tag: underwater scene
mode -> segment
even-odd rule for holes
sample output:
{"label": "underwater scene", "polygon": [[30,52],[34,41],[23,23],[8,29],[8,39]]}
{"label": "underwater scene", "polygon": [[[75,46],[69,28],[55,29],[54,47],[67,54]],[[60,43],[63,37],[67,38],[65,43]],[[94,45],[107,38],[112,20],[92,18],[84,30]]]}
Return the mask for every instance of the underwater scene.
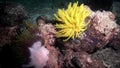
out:
{"label": "underwater scene", "polygon": [[0,68],[120,68],[120,0],[0,0]]}

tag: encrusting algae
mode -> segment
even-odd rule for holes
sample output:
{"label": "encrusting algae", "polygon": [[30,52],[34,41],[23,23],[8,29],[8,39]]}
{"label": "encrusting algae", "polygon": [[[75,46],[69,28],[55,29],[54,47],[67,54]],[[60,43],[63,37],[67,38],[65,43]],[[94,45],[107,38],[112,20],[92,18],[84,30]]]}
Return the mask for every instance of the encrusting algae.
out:
{"label": "encrusting algae", "polygon": [[86,26],[90,23],[89,22],[85,22],[86,16],[87,18],[90,14],[92,12],[88,9],[87,8],[84,4],[82,4],[79,6],[78,7],[78,2],[74,3],[73,2],[73,6],[70,2],[67,9],[66,10],[64,9],[58,9],[58,10],[57,14],[54,14],[55,18],[55,20],[59,21],[62,23],[58,24],[55,25],[58,30],[56,34],[57,37],[68,37],[63,41],[66,41],[70,39],[70,38],[74,39],[75,37],[78,38],[80,37],[82,33],[86,30]]}

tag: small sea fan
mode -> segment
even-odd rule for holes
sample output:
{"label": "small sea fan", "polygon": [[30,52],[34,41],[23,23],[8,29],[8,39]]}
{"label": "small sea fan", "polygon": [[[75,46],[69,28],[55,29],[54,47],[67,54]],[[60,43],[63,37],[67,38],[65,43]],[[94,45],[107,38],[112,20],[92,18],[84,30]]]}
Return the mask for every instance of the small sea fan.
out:
{"label": "small sea fan", "polygon": [[78,5],[78,1],[77,3],[73,3],[73,6],[70,2],[67,9],[66,10],[64,9],[58,9],[58,10],[57,14],[54,14],[56,20],[62,22],[60,24],[56,24],[56,29],[57,27],[58,31],[56,34],[57,37],[66,37],[68,38],[64,40],[66,41],[70,39],[70,38],[74,39],[76,37],[80,37],[81,34],[86,30],[86,26],[87,26],[89,22],[85,22],[86,16],[87,18],[90,14],[90,11],[87,7],[82,4],[79,6]]}

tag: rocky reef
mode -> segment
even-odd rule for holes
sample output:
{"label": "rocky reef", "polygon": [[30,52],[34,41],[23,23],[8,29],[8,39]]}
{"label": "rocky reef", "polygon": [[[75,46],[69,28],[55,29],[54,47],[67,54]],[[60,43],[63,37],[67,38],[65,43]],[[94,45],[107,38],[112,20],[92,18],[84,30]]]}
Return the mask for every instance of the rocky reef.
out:
{"label": "rocky reef", "polygon": [[119,68],[120,64],[120,37],[120,25],[116,23],[115,18],[116,17],[112,12],[103,10],[103,11],[98,10],[96,11],[91,10],[88,6],[85,5],[90,12],[91,12],[89,16],[85,18],[85,22],[86,22],[90,21],[86,28],[85,27],[86,30],[82,33],[80,38],[75,37],[66,41],[63,41],[64,37],[57,37],[56,34],[59,29],[56,28],[55,24],[57,23],[61,23],[60,21],[54,20],[49,20],[40,16],[36,18],[36,23],[31,22],[28,17],[29,17],[27,12],[23,6],[19,4],[7,3],[3,4],[0,4],[0,12],[2,13],[0,16],[0,61],[0,67],[3,68],[53,68]]}

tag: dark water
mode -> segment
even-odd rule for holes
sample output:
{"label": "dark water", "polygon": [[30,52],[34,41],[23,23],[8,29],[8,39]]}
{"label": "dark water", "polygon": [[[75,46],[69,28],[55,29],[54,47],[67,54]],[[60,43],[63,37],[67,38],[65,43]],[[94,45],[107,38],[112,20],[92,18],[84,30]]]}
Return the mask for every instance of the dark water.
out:
{"label": "dark water", "polygon": [[[54,14],[58,7],[61,8],[66,7],[67,6],[69,2],[75,2],[78,0],[8,0],[4,1],[6,0],[1,0],[1,2],[12,2],[21,4],[26,8],[29,13],[32,20],[33,20],[33,21],[37,18],[35,17],[42,16],[48,19],[52,19],[53,18],[53,14]],[[83,0],[81,0],[78,1],[82,3],[83,2],[85,2],[85,0],[81,1]]]}
{"label": "dark water", "polygon": [[84,3],[88,5],[93,9],[97,9],[110,10],[112,5],[113,1],[120,1],[118,0],[0,0],[1,3],[6,2],[12,2],[22,4],[26,9],[28,11],[31,18],[33,22],[35,21],[36,17],[41,16],[45,17],[46,18],[51,20],[52,18],[53,20],[53,15],[57,10],[59,8],[63,8],[67,7],[68,3],[70,2],[74,2],[79,1],[79,3]]}

